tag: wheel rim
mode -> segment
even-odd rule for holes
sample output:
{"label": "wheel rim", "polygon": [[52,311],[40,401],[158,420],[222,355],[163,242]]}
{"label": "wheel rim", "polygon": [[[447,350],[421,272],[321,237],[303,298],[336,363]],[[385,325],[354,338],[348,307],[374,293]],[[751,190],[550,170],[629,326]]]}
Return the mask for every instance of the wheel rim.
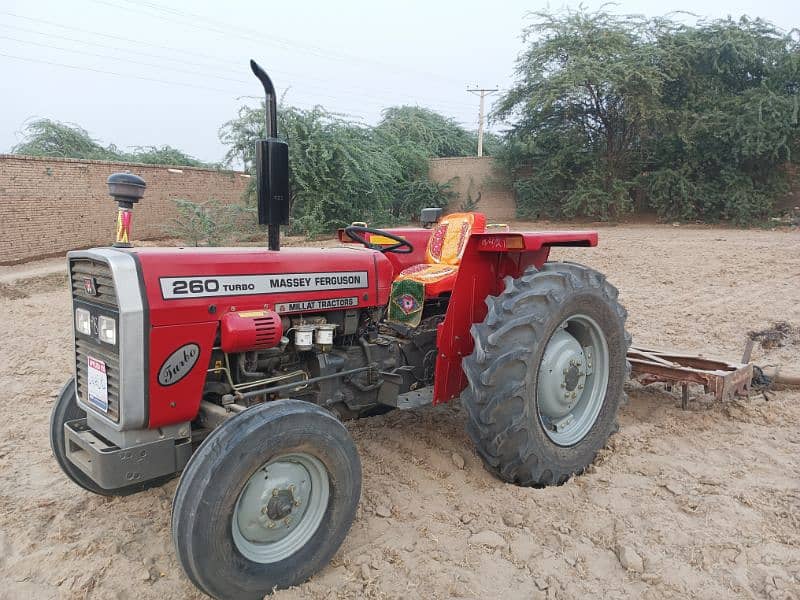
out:
{"label": "wheel rim", "polygon": [[328,473],[322,461],[304,452],[279,456],[260,467],[248,480],[238,498],[232,518],[232,535],[237,549],[249,560],[262,564],[278,562],[294,554],[308,542],[317,530],[327,509],[330,492]]}
{"label": "wheel rim", "polygon": [[589,432],[596,421],[605,399],[609,374],[609,357],[608,346],[602,330],[595,320],[586,315],[581,314],[570,317],[563,321],[549,339],[542,357],[538,375],[536,404],[539,420],[548,437],[559,446],[572,446],[581,441]]}

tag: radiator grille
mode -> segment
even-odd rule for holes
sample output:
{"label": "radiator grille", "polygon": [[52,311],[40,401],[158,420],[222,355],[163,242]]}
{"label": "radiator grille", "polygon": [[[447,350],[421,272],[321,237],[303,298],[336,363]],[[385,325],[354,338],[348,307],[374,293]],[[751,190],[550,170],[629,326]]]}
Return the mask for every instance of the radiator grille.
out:
{"label": "radiator grille", "polygon": [[[70,264],[70,269],[72,292],[74,297],[88,302],[100,304],[104,306],[118,307],[117,298],[112,276],[109,266],[104,263],[88,259],[73,259]],[[86,279],[91,279],[97,295],[92,295],[86,291]]]}
{"label": "radiator grille", "polygon": [[[115,422],[119,422],[120,396],[120,383],[119,356],[116,348],[96,340],[76,335],[75,341],[76,379],[78,396],[82,402],[90,406],[88,399],[88,357],[105,362],[108,387],[108,410],[104,415]],[[88,259],[73,259],[70,265],[73,298],[107,308],[117,308],[117,299],[112,277],[108,264]],[[89,277],[93,278],[96,295],[87,293],[84,279]]]}

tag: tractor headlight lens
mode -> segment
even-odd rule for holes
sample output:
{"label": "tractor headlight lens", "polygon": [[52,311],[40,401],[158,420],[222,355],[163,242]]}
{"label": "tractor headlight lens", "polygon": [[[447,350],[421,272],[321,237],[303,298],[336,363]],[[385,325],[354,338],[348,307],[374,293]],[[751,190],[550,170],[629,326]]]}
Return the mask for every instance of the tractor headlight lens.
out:
{"label": "tractor headlight lens", "polygon": [[77,308],[75,312],[75,327],[78,332],[87,335],[91,335],[91,316],[88,310],[81,308]]}
{"label": "tractor headlight lens", "polygon": [[114,319],[106,316],[98,316],[98,335],[100,340],[109,344],[116,344],[116,324]]}

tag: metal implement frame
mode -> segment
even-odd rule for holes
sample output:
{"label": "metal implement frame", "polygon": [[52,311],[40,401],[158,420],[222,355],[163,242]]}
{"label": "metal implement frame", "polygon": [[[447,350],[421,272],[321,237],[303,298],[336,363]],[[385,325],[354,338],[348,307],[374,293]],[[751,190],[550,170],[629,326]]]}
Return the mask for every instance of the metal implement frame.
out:
{"label": "metal implement frame", "polygon": [[745,396],[749,394],[753,371],[753,365],[749,363],[731,363],[699,356],[635,347],[628,349],[627,357],[632,369],[631,376],[645,385],[658,382],[666,383],[670,387],[675,384],[682,385],[682,409],[688,409],[688,384],[702,385],[707,393],[711,393],[718,401],[729,400],[738,395]]}

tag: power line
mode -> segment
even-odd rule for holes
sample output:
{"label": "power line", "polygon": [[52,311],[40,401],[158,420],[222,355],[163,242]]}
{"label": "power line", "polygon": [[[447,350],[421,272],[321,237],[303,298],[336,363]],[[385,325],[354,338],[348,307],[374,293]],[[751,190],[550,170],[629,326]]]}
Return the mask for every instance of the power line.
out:
{"label": "power line", "polygon": [[50,49],[106,59],[111,58],[115,60],[138,65],[173,71],[180,73],[192,75],[198,75],[237,83],[250,84],[250,80],[235,79],[223,76],[209,75],[205,73],[177,68],[148,62],[144,62],[128,58],[116,58],[103,54],[68,48],[16,38],[8,36],[0,35],[0,39],[3,39]]}
{"label": "power line", "polygon": [[[172,56],[143,52],[135,48],[115,46],[90,41],[43,31],[12,25],[5,23],[0,23],[0,27],[49,38],[54,38],[75,43],[119,51],[168,61],[177,62],[191,66],[197,66],[197,62],[189,61]],[[75,28],[70,28],[53,23],[52,25],[66,29],[88,33],[95,35],[104,35],[97,32],[91,32]],[[137,45],[148,45],[141,41],[137,41]],[[222,65],[216,65],[212,68],[218,68]],[[229,64],[233,66],[233,60]],[[156,47],[167,48],[160,46],[154,46]]]}
{"label": "power line", "polygon": [[[104,33],[66,25],[43,19],[36,18],[5,11],[1,11],[0,14],[28,21],[45,24],[54,27],[80,32],[116,40],[128,42],[138,45],[144,45],[159,48],[173,52],[179,52],[203,57],[207,59],[220,61],[217,57],[210,55],[178,48],[144,42],[140,40],[122,36]],[[222,61],[232,66],[234,62]]]}
{"label": "power line", "polygon": [[[163,7],[151,2],[127,0],[121,0],[144,11],[110,0],[90,0],[96,3],[124,10],[181,24],[194,29],[202,29],[216,33],[223,34],[235,32],[261,44],[277,45],[286,49],[308,53],[329,60],[346,61],[350,63],[369,63],[386,68],[405,71],[440,81],[446,80],[456,83],[456,81],[437,74],[409,68],[405,66],[382,62],[362,56],[357,56],[312,45],[271,34],[267,36],[261,31],[227,23],[196,13]],[[192,21],[201,20],[211,25],[200,25],[189,21],[189,17]],[[162,13],[161,16],[155,15],[146,9]]]}
{"label": "power line", "polygon": [[[125,58],[108,57],[107,55],[36,42],[0,35],[0,39],[8,40],[40,47],[105,59],[108,58],[127,63],[168,70],[191,75],[200,75],[204,77],[228,81],[244,85],[250,86],[251,82],[247,80],[211,75],[204,73]],[[383,108],[387,105],[381,100],[376,98],[373,102],[364,103],[375,107]],[[352,116],[364,117],[357,113],[362,107],[358,109],[344,108],[346,112]],[[302,97],[297,100],[304,104],[317,104],[316,100],[303,99]],[[317,95],[339,101],[338,97],[327,94],[317,94]],[[111,74],[115,72],[94,69],[86,69]],[[154,78],[148,78],[149,80],[167,83],[167,81]],[[74,65],[63,65],[68,68],[80,68]]]}
{"label": "power line", "polygon": [[[202,69],[219,69],[221,65],[204,64],[161,54],[147,53],[128,48],[122,48],[105,44],[4,24],[0,24],[0,27],[7,27],[41,36],[54,37],[68,41],[113,50],[119,52],[131,52],[152,58],[176,62]],[[154,44],[128,38],[64,25],[43,19],[38,19],[8,12],[1,13],[12,17],[60,28],[117,40],[134,42],[138,46],[144,45],[176,52],[185,50]],[[205,70],[201,73],[193,71],[188,71],[160,64],[147,63],[127,58],[118,58],[114,59],[150,67],[154,67],[192,75],[197,75],[241,83],[250,83],[240,79],[210,74]],[[379,96],[369,93],[375,89],[360,88],[367,92],[360,94],[360,98],[370,98],[376,101],[372,106],[384,106],[393,104],[397,99],[396,92],[385,90],[386,96]],[[424,105],[437,106],[441,109],[449,107],[446,111],[466,108],[467,104],[443,100],[429,100],[420,102],[420,99],[408,99]],[[103,58],[110,58],[102,55],[15,38],[6,37],[6,39],[59,50]],[[300,84],[303,89],[329,90],[330,84],[324,80],[310,78],[326,85]],[[213,57],[213,60],[229,65],[242,66],[237,62]],[[324,93],[316,93],[320,96],[337,100],[341,98]],[[288,77],[294,76],[278,69],[269,69]],[[358,86],[348,86],[352,89],[358,89]],[[294,86],[290,83],[287,88]]]}
{"label": "power line", "polygon": [[71,65],[62,63],[13,55],[0,52],[0,56],[17,60],[60,67],[81,71],[86,71],[103,74],[121,77],[129,79],[134,79],[155,82],[168,85],[174,85],[196,89],[200,89],[230,94],[230,90],[224,90],[217,88],[174,81],[163,80],[156,78],[134,75],[127,73],[122,73],[82,66]]}

